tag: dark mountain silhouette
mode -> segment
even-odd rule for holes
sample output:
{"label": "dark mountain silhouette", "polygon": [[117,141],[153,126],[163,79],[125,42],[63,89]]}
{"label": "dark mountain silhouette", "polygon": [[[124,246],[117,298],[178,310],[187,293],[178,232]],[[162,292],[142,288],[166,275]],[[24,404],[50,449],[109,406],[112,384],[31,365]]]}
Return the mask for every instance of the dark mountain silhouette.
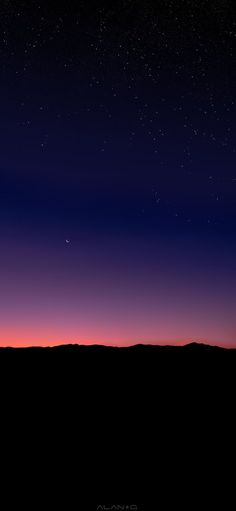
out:
{"label": "dark mountain silhouette", "polygon": [[[182,504],[186,486],[191,489],[195,499],[200,487],[205,499],[206,487],[209,493],[209,471],[219,470],[218,456],[225,450],[227,438],[224,434],[223,451],[213,433],[218,430],[218,440],[222,434],[219,425],[220,416],[229,425],[234,415],[234,400],[229,393],[235,389],[236,351],[204,345],[192,344],[182,347],[164,347],[148,345],[137,345],[129,348],[71,345],[48,348],[0,348],[1,427],[6,424],[7,430],[2,436],[2,444],[6,445],[9,462],[9,480],[12,481],[12,471],[16,471],[16,480],[22,472],[22,460],[27,460],[27,485],[41,501],[41,508],[45,507],[45,501],[53,508],[61,506],[67,509],[97,510],[97,505],[105,503],[137,504],[139,511],[173,508],[178,502]],[[193,475],[194,466],[198,474],[201,466],[201,483]],[[9,456],[9,445],[15,457]],[[165,507],[160,506],[163,497],[165,502]],[[169,506],[172,496],[175,504]],[[213,460],[209,469],[208,459]],[[173,486],[176,477],[179,483]]]}
{"label": "dark mountain silhouette", "polygon": [[0,376],[7,372],[9,379],[9,374],[19,375],[20,380],[27,378],[39,385],[45,383],[53,377],[59,387],[70,382],[76,387],[80,382],[83,389],[86,382],[86,392],[90,386],[95,394],[102,387],[107,391],[107,383],[117,389],[135,387],[135,392],[147,386],[154,388],[158,385],[171,386],[173,393],[181,382],[191,382],[195,385],[200,385],[211,376],[217,385],[224,370],[228,375],[235,371],[236,349],[228,349],[202,344],[192,343],[184,346],[135,345],[128,347],[112,347],[100,345],[63,345],[54,347],[0,348]]}
{"label": "dark mountain silhouette", "polygon": [[218,346],[214,346],[202,343],[194,342],[179,346],[167,345],[139,344],[123,347],[102,345],[92,344],[94,345],[67,344],[49,347],[34,346],[21,348],[19,347],[0,347],[0,356],[4,353],[36,353],[38,354],[43,352],[48,354],[54,352],[54,354],[64,353],[80,355],[87,353],[91,354],[94,353],[103,353],[116,354],[121,353],[124,355],[130,352],[135,353],[147,353],[158,354],[167,352],[170,353],[188,352],[203,353],[209,352],[214,353],[232,352],[236,352],[236,348],[227,348]]}

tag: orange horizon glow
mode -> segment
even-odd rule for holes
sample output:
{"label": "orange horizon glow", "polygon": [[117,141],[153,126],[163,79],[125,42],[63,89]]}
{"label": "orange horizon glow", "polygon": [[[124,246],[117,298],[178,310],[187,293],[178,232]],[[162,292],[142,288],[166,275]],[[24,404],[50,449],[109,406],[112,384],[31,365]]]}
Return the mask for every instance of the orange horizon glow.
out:
{"label": "orange horizon glow", "polygon": [[170,346],[184,346],[192,343],[196,343],[227,348],[236,347],[234,344],[206,338],[197,338],[193,337],[183,338],[174,338],[170,339],[152,338],[121,338],[119,340],[116,336],[108,338],[106,336],[102,337],[91,336],[93,337],[84,336],[77,338],[67,338],[60,335],[52,334],[44,335],[40,334],[36,335],[27,331],[21,335],[8,332],[0,332],[0,347],[26,348],[29,347],[54,347],[64,345],[85,345],[83,346],[99,345],[111,347],[127,347],[142,344],[147,345]]}
{"label": "orange horizon glow", "polygon": [[[236,347],[236,332],[233,281],[230,289],[224,273],[220,274],[218,267],[211,269],[177,263],[169,266],[167,257],[162,260],[160,255],[149,267],[145,258],[136,259],[137,251],[133,253],[132,264],[114,256],[114,260],[106,260],[106,254],[99,260],[89,260],[90,249],[83,255],[81,245],[78,257],[67,262],[60,261],[56,253],[44,253],[44,259],[40,248],[29,251],[28,258],[14,244],[5,256],[4,263],[0,268],[1,273],[0,324],[0,345],[5,347],[54,346],[65,344],[79,344],[88,345],[97,344],[111,346],[129,346],[137,344],[171,345],[180,346],[193,342],[226,347]],[[18,253],[17,263],[9,258]]]}

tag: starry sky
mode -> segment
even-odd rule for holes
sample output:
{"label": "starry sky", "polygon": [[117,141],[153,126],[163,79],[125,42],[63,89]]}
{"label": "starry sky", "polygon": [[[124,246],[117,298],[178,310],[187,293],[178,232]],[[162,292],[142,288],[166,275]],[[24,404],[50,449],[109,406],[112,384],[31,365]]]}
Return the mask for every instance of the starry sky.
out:
{"label": "starry sky", "polygon": [[236,228],[235,55],[236,20],[232,1],[184,0],[63,1],[5,0],[0,5],[0,344],[17,346],[71,343],[126,345],[137,343],[183,344],[192,340],[236,347]]}

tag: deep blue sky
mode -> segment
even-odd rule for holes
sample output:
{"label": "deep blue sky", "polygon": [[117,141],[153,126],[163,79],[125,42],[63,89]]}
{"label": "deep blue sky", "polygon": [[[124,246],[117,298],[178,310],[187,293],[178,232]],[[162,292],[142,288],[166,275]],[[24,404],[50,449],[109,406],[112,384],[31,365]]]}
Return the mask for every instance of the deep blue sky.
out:
{"label": "deep blue sky", "polygon": [[[233,50],[236,27],[232,1],[178,1],[68,2],[4,1],[0,8],[1,51],[0,56],[0,130],[0,227],[3,248],[0,257],[0,266],[5,288],[0,299],[4,304],[6,289],[10,297],[3,316],[4,329],[0,336],[1,342],[24,343],[24,331],[28,316],[32,315],[32,326],[42,331],[40,342],[54,341],[59,332],[63,332],[60,340],[66,343],[71,310],[81,291],[74,284],[82,264],[82,273],[88,276],[91,296],[95,296],[97,274],[109,266],[112,274],[104,276],[104,284],[112,279],[113,287],[105,290],[98,286],[100,296],[104,295],[108,315],[115,315],[107,332],[106,313],[100,327],[99,341],[145,342],[145,325],[153,324],[146,336],[151,342],[201,337],[213,342],[232,344],[235,339],[234,309],[236,304],[235,295],[236,156],[235,135],[235,54]],[[47,296],[58,284],[60,271],[69,277],[66,285],[62,283],[59,293],[62,297],[60,319],[64,312],[65,324],[61,325],[55,312],[53,321],[40,317],[40,299],[31,312],[30,305],[37,292],[36,282],[40,275],[45,284],[43,296]],[[94,299],[82,310],[75,308],[69,340],[96,339],[96,318],[100,318],[99,299]],[[145,295],[134,308],[132,300],[125,305],[126,317],[120,313],[116,322],[117,303],[112,298],[119,281],[119,262],[126,277],[122,297],[138,286],[140,296]],[[158,313],[164,287],[152,289],[152,277],[160,280],[160,274],[167,275],[163,311]],[[40,267],[39,258],[50,266],[53,260],[61,266],[50,285],[44,264]],[[20,314],[17,281],[20,287],[29,281],[31,290],[25,299],[23,289]],[[206,310],[210,299],[208,320],[205,324],[201,307],[201,294]],[[171,300],[181,291],[181,307],[178,311]],[[134,320],[144,310],[139,336]],[[17,274],[10,293],[6,275]],[[148,272],[145,284],[140,275],[146,267]],[[11,327],[21,330],[19,339]],[[51,302],[52,316],[57,299]],[[190,299],[193,319],[187,306]],[[76,312],[81,319],[76,324]],[[91,252],[95,258],[88,262]],[[136,263],[137,271],[131,274]]]}

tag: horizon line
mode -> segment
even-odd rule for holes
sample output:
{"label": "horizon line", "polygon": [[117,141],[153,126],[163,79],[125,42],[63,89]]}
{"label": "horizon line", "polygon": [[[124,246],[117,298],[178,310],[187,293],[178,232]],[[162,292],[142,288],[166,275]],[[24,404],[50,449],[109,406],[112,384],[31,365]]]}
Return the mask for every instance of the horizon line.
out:
{"label": "horizon line", "polygon": [[19,350],[24,349],[24,350],[31,349],[51,349],[71,347],[78,347],[89,348],[93,347],[104,348],[124,349],[138,347],[143,346],[141,347],[174,348],[182,348],[193,345],[197,345],[201,346],[221,349],[234,350],[236,349],[236,345],[229,345],[215,344],[210,342],[206,342],[199,340],[190,340],[192,341],[187,341],[180,344],[173,344],[139,343],[131,344],[127,345],[105,344],[96,343],[86,344],[81,344],[77,342],[60,343],[56,344],[39,345],[0,345],[0,350],[5,349]]}

